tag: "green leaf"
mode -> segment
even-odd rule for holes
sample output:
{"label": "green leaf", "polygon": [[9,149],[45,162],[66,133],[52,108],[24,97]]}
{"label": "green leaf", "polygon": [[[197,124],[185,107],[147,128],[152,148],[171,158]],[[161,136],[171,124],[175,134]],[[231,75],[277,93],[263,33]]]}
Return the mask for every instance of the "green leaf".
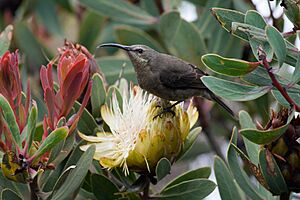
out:
{"label": "green leaf", "polygon": [[[272,92],[271,90],[272,94],[278,102],[282,105],[286,107],[290,107],[290,103],[288,102],[287,101],[281,94],[278,90],[272,90]],[[294,101],[295,102],[300,102],[300,97],[299,93],[292,93],[288,92],[288,94]]]}
{"label": "green leaf", "polygon": [[[199,13],[198,18],[195,22],[200,32],[203,36],[204,38],[208,38],[210,42],[212,39],[211,40],[212,37],[217,38],[213,33],[215,33],[215,31],[220,30],[218,22],[214,19],[214,17],[211,13],[211,8],[214,7],[221,7],[223,8],[230,7],[232,2],[228,1],[218,0],[211,0],[206,3],[204,8],[201,9],[201,13]],[[227,35],[229,34],[227,33],[226,33]]]}
{"label": "green leaf", "polygon": [[202,61],[208,68],[217,73],[230,76],[241,76],[247,74],[257,68],[260,64],[261,63],[255,62],[248,62],[243,60],[226,58],[220,56],[216,54],[207,54],[203,56],[202,57]]}
{"label": "green leaf", "polygon": [[214,93],[219,96],[225,99],[232,101],[249,101],[260,97],[265,94],[269,91],[271,90],[271,86],[266,86],[262,87],[245,85],[222,79],[210,76],[203,76],[201,79],[206,87]]}
{"label": "green leaf", "polygon": [[74,144],[75,144],[76,135],[74,132],[73,134],[68,136],[65,140],[62,141],[53,148],[51,152],[50,157],[48,161],[49,164],[50,162],[55,165],[57,165],[61,163],[69,154],[73,149]]}
{"label": "green leaf", "polygon": [[39,66],[42,64],[47,62],[41,45],[34,34],[32,32],[27,26],[25,22],[18,22],[15,26],[15,36],[16,42],[21,51],[26,54],[29,63],[32,67],[37,66],[41,67]]}
{"label": "green leaf", "polygon": [[37,1],[36,8],[35,10],[37,15],[37,20],[41,22],[41,24],[46,25],[45,28],[51,33],[58,36],[63,36],[63,34],[59,21],[56,8],[56,4],[52,1]]}
{"label": "green leaf", "polygon": [[159,198],[160,199],[165,199],[180,200],[184,199],[195,200],[202,199],[207,196],[215,189],[216,185],[211,181],[207,179],[192,179],[194,180],[185,181],[167,188],[160,193],[161,194],[154,196]]}
{"label": "green leaf", "polygon": [[267,144],[277,139],[278,138],[287,130],[288,126],[289,125],[285,125],[271,130],[266,130],[248,129],[244,129],[240,130],[240,134],[241,134],[246,138],[251,141],[257,144]]}
{"label": "green leaf", "polygon": [[247,38],[242,38],[248,41],[250,37],[251,38],[255,39],[258,41],[263,42],[267,41],[265,34],[265,33],[264,29],[259,28],[254,25],[252,25],[245,23],[236,22],[232,22],[232,26],[231,28],[232,34],[237,35],[242,33],[247,35]]}
{"label": "green leaf", "polygon": [[36,124],[38,117],[38,112],[36,102],[33,102],[32,105],[27,122],[27,131],[26,140],[26,144],[28,144],[28,148],[27,151],[28,153],[30,149],[32,144],[36,128]]}
{"label": "green leaf", "polygon": [[248,10],[246,13],[244,21],[245,23],[256,27],[264,30],[266,25],[268,24],[265,21],[263,16],[258,12],[254,10]]}
{"label": "green leaf", "polygon": [[116,79],[117,81],[120,76],[120,72],[122,71],[122,66],[126,66],[124,67],[123,68],[123,77],[127,79],[128,81],[132,81],[135,83],[137,83],[136,75],[132,64],[131,63],[128,59],[122,59],[112,56],[109,57],[102,57],[98,59],[97,60],[98,65],[101,66],[102,71],[105,75],[107,81],[110,85],[115,83]]}
{"label": "green leaf", "polygon": [[[256,56],[258,46],[261,45],[267,54],[267,58],[270,59],[272,58],[273,51],[270,49],[266,35],[264,30],[260,28],[262,24],[262,21],[258,19],[259,24],[254,24],[250,25],[252,19],[246,22],[244,21],[245,15],[242,13],[232,10],[225,9],[221,8],[212,8],[212,12],[213,14],[222,26],[225,29],[232,34],[246,41],[250,40],[250,44],[253,50],[253,54]],[[296,62],[298,54],[294,52],[295,46],[286,40],[285,41],[286,45],[288,48],[286,49],[287,53],[285,60],[286,63],[294,66]],[[255,16],[258,18],[260,17]],[[249,24],[246,23],[249,22]]]}
{"label": "green leaf", "polygon": [[19,128],[13,111],[9,103],[6,99],[1,93],[0,95],[0,106],[2,110],[2,112],[4,119],[6,122],[14,140],[17,145],[21,148],[22,146],[21,141]]}
{"label": "green leaf", "polygon": [[[243,169],[244,168],[240,166],[238,156],[236,151],[232,145],[229,145],[229,147],[227,153],[227,158],[230,169],[236,181],[241,188],[245,193],[246,195],[252,199],[263,199],[263,196],[259,193],[258,188],[255,187],[248,176]],[[238,132],[236,128],[237,127],[234,127],[232,133],[230,144],[237,144],[237,140]]]}
{"label": "green leaf", "polygon": [[162,52],[164,51],[162,46],[147,33],[144,31],[140,29],[134,27],[128,26],[116,26],[114,30],[116,37],[117,42],[123,44],[129,45],[142,44],[146,45],[158,51]]}
{"label": "green leaf", "polygon": [[[260,86],[272,86],[272,82],[266,70],[262,67],[259,67],[255,69],[255,70],[243,77],[242,76],[242,80],[246,81],[248,83]],[[298,85],[289,86],[290,81],[288,81],[279,76],[275,74],[276,79],[277,79],[282,86],[288,88],[288,91],[291,92],[296,93],[300,93],[300,86]],[[275,89],[274,86],[273,89]]]}
{"label": "green leaf", "polygon": [[112,182],[106,177],[102,175],[94,174],[91,175],[91,180],[92,190],[97,199],[98,200],[116,199],[116,195],[119,191],[116,185]]}
{"label": "green leaf", "polygon": [[116,95],[119,105],[119,106],[122,111],[123,107],[123,103],[122,98],[123,98],[121,93],[119,89],[118,88],[114,86],[110,86],[108,89],[106,99],[106,103],[109,107],[111,105],[111,101],[114,93]]}
{"label": "green leaf", "polygon": [[[38,183],[43,192],[52,192],[55,185],[60,176],[62,176],[63,170],[63,165],[57,165],[54,170],[47,170],[42,173],[38,180],[40,182]],[[48,196],[52,194],[48,193]]]}
{"label": "green leaf", "polygon": [[214,169],[218,186],[219,192],[222,199],[223,200],[242,199],[241,194],[240,196],[239,190],[236,184],[235,183],[234,179],[223,160],[220,158],[216,156],[214,162]]}
{"label": "green leaf", "polygon": [[267,150],[266,149],[262,149],[259,154],[260,164],[261,170],[264,177],[273,194],[280,195],[278,194],[284,193],[288,193],[288,189],[284,179],[281,173],[280,169],[277,164],[274,158],[271,153]]}
{"label": "green leaf", "polygon": [[55,183],[53,187],[51,195],[47,198],[50,199],[51,199],[52,195],[53,194],[60,188],[70,174],[72,170],[73,170],[77,167],[74,165],[73,166],[69,166],[68,168],[63,171],[62,172]]}
{"label": "green leaf", "polygon": [[2,190],[1,191],[1,199],[6,200],[6,199],[9,200],[7,199],[14,200],[20,200],[18,199],[22,200],[22,198],[14,191],[10,189],[6,188]]}
{"label": "green leaf", "polygon": [[[240,32],[244,33],[248,35],[248,39],[250,43],[254,55],[256,56],[258,47],[261,46],[264,51],[265,51],[267,55],[267,59],[270,60],[273,58],[273,50],[275,51],[272,46],[267,35],[266,36],[266,31],[264,30],[248,24],[236,22],[232,22],[232,34],[236,34]],[[285,50],[279,50],[278,53],[281,53],[281,51],[286,51],[286,55],[281,55],[281,57],[284,57],[284,62],[293,66],[295,65],[298,56],[295,50],[296,49],[295,45],[294,45],[287,40],[284,40],[279,32],[277,32],[276,36],[281,37],[285,43],[285,47],[286,46]],[[272,44],[278,43],[275,45],[281,44],[281,42],[276,40]],[[266,26],[266,30],[267,28],[269,26]]]}
{"label": "green leaf", "polygon": [[251,3],[243,1],[237,0],[233,0],[233,2],[232,2],[234,6],[235,9],[241,11],[246,12],[248,10],[253,9],[253,5],[252,7]]}
{"label": "green leaf", "polygon": [[199,31],[195,25],[184,20],[180,18],[179,12],[170,12],[161,16],[159,26],[160,32],[164,42],[172,54],[173,54],[197,65],[201,65],[201,56],[207,52],[207,48],[202,36]]}
{"label": "green leaf", "polygon": [[155,170],[158,182],[159,181],[163,179],[163,178],[169,174],[170,174],[171,169],[171,165],[170,161],[166,158],[161,158],[158,162],[156,166],[156,170]]}
{"label": "green leaf", "polygon": [[[0,189],[10,189],[12,191],[16,192],[19,197],[21,197],[21,199],[29,199],[30,197],[30,193],[29,189],[28,184],[20,183],[11,181],[4,177],[1,169],[0,176]],[[2,161],[2,158],[1,159]]]}
{"label": "green leaf", "polygon": [[286,58],[287,53],[285,40],[284,39],[281,34],[277,29],[272,26],[268,25],[265,29],[267,38],[276,56],[280,66],[283,64]]}
{"label": "green leaf", "polygon": [[298,83],[300,80],[300,54],[297,59],[297,60],[294,71],[292,77],[291,84]]}
{"label": "green leaf", "polygon": [[93,193],[90,192],[82,188],[80,188],[78,193],[75,199],[76,200],[84,200],[89,199],[93,200],[96,199],[96,198]]}
{"label": "green leaf", "polygon": [[207,0],[200,0],[202,1],[196,0],[187,0],[190,2],[196,5],[196,6],[200,6],[201,7],[206,5],[209,1]]}
{"label": "green leaf", "polygon": [[207,43],[208,45],[209,52],[217,52],[222,53],[223,56],[228,57],[234,57],[241,58],[243,53],[244,43],[238,38],[231,35],[225,30],[220,28],[218,23],[217,29],[207,33],[213,38],[209,38]]}
{"label": "green leaf", "polygon": [[140,7],[145,10],[149,13],[154,16],[158,16],[160,15],[159,13],[159,9],[155,1],[143,0],[141,0],[140,3]]}
{"label": "green leaf", "polygon": [[104,15],[109,17],[115,20],[130,24],[141,25],[149,25],[153,24],[158,20],[155,18],[145,11],[134,5],[128,2],[120,0],[109,0],[111,1],[103,0],[79,0],[79,2],[86,6],[90,9],[102,15]]}
{"label": "green leaf", "polygon": [[[213,8],[211,9],[212,13],[223,28],[229,32],[233,31],[232,30],[232,22],[238,22],[242,23],[244,22],[245,14],[242,13],[237,11],[228,9],[220,8]],[[237,32],[236,35],[237,36],[242,39],[247,40],[248,40],[248,36],[245,33],[241,32]]]}
{"label": "green leaf", "polygon": [[105,89],[103,80],[99,73],[95,73],[92,78],[93,83],[92,90],[91,99],[92,111],[93,117],[100,117],[100,112],[101,104],[102,106],[105,102],[106,96],[106,91]]}
{"label": "green leaf", "polygon": [[41,121],[42,122],[38,122],[36,125],[35,133],[34,134],[34,139],[32,139],[36,141],[40,141],[42,140],[42,136],[44,132],[43,127],[43,122]]}
{"label": "green leaf", "polygon": [[[248,37],[248,38],[253,54],[257,60],[259,60],[258,56],[258,52],[259,48],[263,48],[267,55],[267,59],[270,60],[271,60],[273,56],[273,52],[272,49],[267,41],[260,41],[255,38],[257,37],[250,36],[252,37]],[[253,10],[248,10],[250,11],[247,11],[244,22],[247,24],[248,24],[257,28],[262,29],[260,30],[263,34],[263,31],[267,25],[263,17],[257,11]]]}
{"label": "green leaf", "polygon": [[98,39],[102,27],[103,27],[105,20],[105,19],[103,16],[91,11],[88,11],[84,13],[84,16],[80,24],[80,27],[78,39],[78,43],[79,43],[87,48],[87,49],[95,51],[94,50],[96,40],[97,42],[97,37]]}
{"label": "green leaf", "polygon": [[73,196],[76,191],[80,186],[82,182],[88,171],[88,169],[92,162],[93,156],[95,152],[95,146],[93,145],[89,148],[88,148],[78,161],[75,169],[71,171],[64,183],[53,195],[54,196],[50,199],[57,200],[64,199],[68,199]]}
{"label": "green leaf", "polygon": [[[84,110],[79,120],[77,127],[79,131],[83,132],[87,135],[91,135],[95,133],[94,132],[98,127],[98,126],[94,118],[93,117],[85,107]],[[76,101],[74,105],[76,112],[80,109],[81,104],[80,103]]]}
{"label": "green leaf", "polygon": [[12,31],[13,33],[13,27],[12,25],[8,25],[2,33],[1,31],[0,38],[0,56],[2,56],[9,48],[13,34]]}
{"label": "green leaf", "polygon": [[289,113],[289,117],[285,125],[269,130],[259,130],[255,128],[244,128],[239,131],[244,137],[257,144],[267,144],[275,140],[281,136],[287,129],[289,124],[294,117],[294,110],[293,110]]}
{"label": "green leaf", "polygon": [[249,128],[256,128],[256,126],[253,122],[251,116],[245,111],[243,110],[239,112],[239,122],[242,129]]}
{"label": "green leaf", "polygon": [[300,17],[299,4],[297,2],[293,1],[285,1],[284,4],[286,6],[284,10],[285,15],[287,16],[289,20],[293,23],[295,27],[298,27],[300,24]]}
{"label": "green leaf", "polygon": [[[253,163],[257,166],[258,166],[259,160],[259,152],[260,146],[248,140],[247,138],[243,137],[243,138],[247,152],[252,163]],[[242,129],[250,128],[255,129],[256,127],[256,126],[253,122],[250,115],[245,111],[244,112],[243,110],[239,112],[239,122]]]}
{"label": "green leaf", "polygon": [[204,168],[200,168],[193,170],[191,170],[177,177],[165,186],[165,190],[166,189],[170,187],[185,181],[187,181],[195,179],[204,178],[208,178],[210,176],[211,172],[211,168],[209,167],[202,167]]}
{"label": "green leaf", "polygon": [[177,157],[177,160],[179,160],[185,156],[190,150],[195,142],[198,136],[201,132],[202,128],[201,127],[197,127],[195,128],[191,131],[190,132],[186,138],[186,139],[184,143],[181,151]]}
{"label": "green leaf", "polygon": [[64,170],[65,170],[69,167],[73,165],[77,165],[76,164],[83,154],[84,152],[79,148],[84,144],[85,144],[87,143],[83,140],[81,140],[74,148],[69,157],[68,158],[68,159],[63,169]]}
{"label": "green leaf", "polygon": [[260,86],[272,86],[272,82],[265,68],[261,67],[259,67],[255,69],[255,70],[248,74],[242,77],[242,80],[250,84],[252,84]]}
{"label": "green leaf", "polygon": [[48,151],[50,150],[61,141],[64,140],[67,136],[69,131],[68,127],[64,126],[56,129],[50,133],[47,137],[42,143],[39,148],[35,153],[33,156],[34,158],[33,162],[35,162],[37,160],[44,154]]}

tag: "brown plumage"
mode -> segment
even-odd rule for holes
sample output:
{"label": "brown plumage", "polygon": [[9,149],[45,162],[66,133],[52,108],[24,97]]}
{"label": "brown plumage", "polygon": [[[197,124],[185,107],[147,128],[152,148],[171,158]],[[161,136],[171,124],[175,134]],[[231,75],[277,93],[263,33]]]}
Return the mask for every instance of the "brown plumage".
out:
{"label": "brown plumage", "polygon": [[218,97],[214,94],[205,86],[201,80],[202,76],[208,75],[195,66],[177,57],[157,52],[149,47],[144,45],[134,45],[128,46],[112,43],[99,45],[99,47],[117,47],[126,50],[133,65],[136,73],[138,82],[141,88],[163,99],[173,101],[182,101],[194,96],[199,96],[214,101],[220,105],[234,117],[234,112]]}

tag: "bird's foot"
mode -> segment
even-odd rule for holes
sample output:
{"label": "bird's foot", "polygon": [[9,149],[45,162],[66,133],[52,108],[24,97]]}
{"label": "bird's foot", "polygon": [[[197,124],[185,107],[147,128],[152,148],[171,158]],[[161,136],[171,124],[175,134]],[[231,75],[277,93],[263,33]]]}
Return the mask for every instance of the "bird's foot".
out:
{"label": "bird's foot", "polygon": [[[173,118],[175,116],[175,112],[171,109],[174,107],[173,105],[168,107],[162,108],[162,109],[157,115],[153,117],[153,121],[154,120],[158,117],[162,118],[162,115],[167,113],[171,113]],[[160,107],[159,105],[158,107]]]}

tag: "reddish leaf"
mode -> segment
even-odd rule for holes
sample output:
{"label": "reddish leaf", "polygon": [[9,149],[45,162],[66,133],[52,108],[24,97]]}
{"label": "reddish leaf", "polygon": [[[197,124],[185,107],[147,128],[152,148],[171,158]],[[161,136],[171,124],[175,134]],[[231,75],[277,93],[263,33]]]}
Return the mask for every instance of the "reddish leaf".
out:
{"label": "reddish leaf", "polygon": [[65,116],[68,114],[77,98],[80,96],[80,91],[79,91],[81,84],[82,78],[82,74],[81,72],[76,75],[71,83],[68,88],[65,88],[67,92],[64,95],[66,96],[63,96],[63,105],[61,113],[60,117],[61,116]]}
{"label": "reddish leaf", "polygon": [[46,89],[49,88],[50,88],[47,75],[47,68],[44,66],[42,66],[40,70],[40,78],[42,86],[44,92],[45,94]]}
{"label": "reddish leaf", "polygon": [[51,123],[48,122],[48,124],[52,130],[54,130],[56,122],[57,122],[57,109],[55,105],[55,97],[54,93],[51,89],[47,88],[44,94],[45,101],[48,109],[48,113]]}
{"label": "reddish leaf", "polygon": [[73,59],[74,61],[74,56],[69,52],[71,51],[65,51],[61,56],[58,62],[57,72],[58,76],[58,81],[61,86],[65,79],[70,67],[71,67],[72,63]]}
{"label": "reddish leaf", "polygon": [[70,132],[71,134],[76,127],[80,117],[81,116],[83,111],[86,106],[91,95],[92,89],[92,80],[90,80],[88,84],[88,86],[82,103],[81,106],[73,120],[74,120],[74,121],[71,126],[69,134]]}
{"label": "reddish leaf", "polygon": [[72,68],[68,73],[66,76],[65,80],[64,81],[62,86],[61,84],[62,96],[65,96],[65,93],[69,92],[68,89],[70,86],[75,81],[73,81],[77,75],[77,74],[81,72],[82,74],[84,68],[87,64],[87,60],[86,59],[82,59],[82,60],[74,64]]}

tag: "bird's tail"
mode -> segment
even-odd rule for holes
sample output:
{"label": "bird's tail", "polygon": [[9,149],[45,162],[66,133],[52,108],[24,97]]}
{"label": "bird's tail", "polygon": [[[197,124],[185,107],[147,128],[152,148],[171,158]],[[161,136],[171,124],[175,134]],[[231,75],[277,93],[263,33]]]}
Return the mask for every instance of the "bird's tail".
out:
{"label": "bird's tail", "polygon": [[234,118],[236,118],[235,114],[232,110],[232,109],[227,106],[220,98],[213,94],[210,95],[210,96],[212,100],[216,102],[217,103],[222,107]]}

